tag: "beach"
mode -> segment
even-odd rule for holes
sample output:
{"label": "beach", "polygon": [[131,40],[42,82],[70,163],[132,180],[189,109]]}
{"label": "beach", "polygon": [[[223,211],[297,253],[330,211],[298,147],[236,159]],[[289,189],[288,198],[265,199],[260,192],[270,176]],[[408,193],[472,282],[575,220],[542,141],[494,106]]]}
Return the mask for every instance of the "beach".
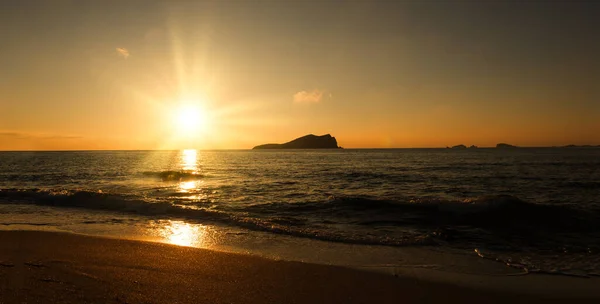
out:
{"label": "beach", "polygon": [[600,303],[600,135],[599,68],[600,1],[394,1],[390,0],[314,1],[142,1],[0,0],[0,251],[0,304],[51,303]]}
{"label": "beach", "polygon": [[[253,256],[158,243],[97,237],[63,233],[32,231],[0,231],[0,303],[426,303],[431,302],[462,303],[562,303],[567,302],[588,303],[597,302],[600,298],[593,290],[598,280],[539,275],[503,277],[522,287],[523,292],[505,288],[503,292],[490,288],[474,288],[475,285],[452,283],[446,280],[428,280],[402,274],[395,276],[334,266],[271,260]],[[589,295],[575,289],[572,295],[552,293],[552,285],[566,282],[589,291]],[[545,284],[548,292],[543,294],[527,293],[527,285],[537,281]],[[494,279],[479,277],[481,281]]]}

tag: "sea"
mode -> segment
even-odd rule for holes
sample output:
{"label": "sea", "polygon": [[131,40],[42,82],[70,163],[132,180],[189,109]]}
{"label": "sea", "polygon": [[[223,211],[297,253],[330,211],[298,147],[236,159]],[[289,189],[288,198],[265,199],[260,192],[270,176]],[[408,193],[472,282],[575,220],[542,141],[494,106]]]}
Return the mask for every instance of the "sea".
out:
{"label": "sea", "polygon": [[406,262],[406,252],[420,248],[438,253],[461,254],[474,260],[483,259],[493,261],[505,267],[534,272],[587,277],[600,275],[600,148],[478,148],[474,149],[346,149],[324,150],[233,150],[0,152],[0,229],[62,231],[91,235],[148,240],[187,246],[256,254],[275,258],[344,265],[400,265]]}

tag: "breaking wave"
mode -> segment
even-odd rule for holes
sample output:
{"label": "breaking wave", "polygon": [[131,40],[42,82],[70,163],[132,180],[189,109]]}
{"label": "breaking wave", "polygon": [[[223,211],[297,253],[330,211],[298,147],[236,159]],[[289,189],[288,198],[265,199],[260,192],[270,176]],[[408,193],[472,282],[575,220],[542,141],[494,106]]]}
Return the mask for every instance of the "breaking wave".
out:
{"label": "breaking wave", "polygon": [[147,171],[142,173],[143,176],[155,178],[159,179],[163,181],[177,181],[194,180],[198,180],[203,178],[206,176],[196,173],[192,172],[180,171]]}
{"label": "breaking wave", "polygon": [[263,218],[246,214],[229,213],[224,211],[208,208],[201,208],[194,206],[180,205],[164,201],[148,201],[132,196],[86,191],[81,191],[26,189],[0,189],[0,204],[30,204],[55,207],[76,208],[114,212],[118,212],[162,218],[176,218],[205,223],[219,223],[241,227],[248,229],[328,241],[358,244],[385,245],[397,246],[406,245],[431,244],[426,237],[414,237],[392,238],[321,229],[304,225],[302,219],[298,219],[281,217]]}
{"label": "breaking wave", "polygon": [[467,225],[475,227],[495,229],[534,229],[569,231],[577,231],[600,230],[600,224],[595,220],[600,214],[599,210],[582,210],[563,205],[544,205],[526,202],[516,197],[507,195],[494,195],[459,201],[448,200],[437,198],[423,198],[407,199],[400,201],[385,200],[357,197],[332,197],[324,202],[313,202],[289,204],[274,203],[255,205],[247,208],[259,212],[275,210],[279,213],[288,214],[310,213],[324,216],[331,215],[341,218],[351,218],[356,219],[353,223],[363,225],[393,225],[444,226]]}
{"label": "breaking wave", "polygon": [[[0,204],[30,204],[46,206],[76,208],[124,213],[161,218],[179,218],[191,221],[218,223],[274,233],[337,242],[393,246],[414,245],[435,245],[441,242],[459,242],[471,239],[493,244],[497,238],[518,234],[520,238],[540,240],[547,233],[598,233],[600,229],[599,210],[581,210],[562,205],[542,205],[526,202],[516,197],[505,195],[488,196],[460,201],[453,201],[436,198],[397,200],[393,201],[359,197],[331,197],[327,200],[302,203],[271,203],[232,208],[215,205],[178,204],[178,200],[166,201],[144,199],[138,196],[86,191],[23,189],[0,189]],[[486,239],[486,233],[476,233],[477,228],[492,232],[492,239]],[[409,228],[390,233],[389,228]],[[344,227],[339,230],[336,225]]]}

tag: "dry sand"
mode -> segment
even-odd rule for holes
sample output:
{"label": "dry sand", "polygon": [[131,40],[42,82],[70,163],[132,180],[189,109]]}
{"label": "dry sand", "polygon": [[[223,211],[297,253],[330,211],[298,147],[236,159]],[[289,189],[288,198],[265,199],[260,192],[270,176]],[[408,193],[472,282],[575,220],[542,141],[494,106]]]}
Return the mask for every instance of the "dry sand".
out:
{"label": "dry sand", "polygon": [[[156,243],[102,238],[62,233],[23,231],[0,231],[0,303],[507,303],[599,303],[600,297],[569,299],[569,295],[553,296],[535,295],[467,287],[406,277],[399,277],[338,267],[297,262],[276,261],[252,256],[228,253]],[[536,280],[545,280],[542,275]]]}

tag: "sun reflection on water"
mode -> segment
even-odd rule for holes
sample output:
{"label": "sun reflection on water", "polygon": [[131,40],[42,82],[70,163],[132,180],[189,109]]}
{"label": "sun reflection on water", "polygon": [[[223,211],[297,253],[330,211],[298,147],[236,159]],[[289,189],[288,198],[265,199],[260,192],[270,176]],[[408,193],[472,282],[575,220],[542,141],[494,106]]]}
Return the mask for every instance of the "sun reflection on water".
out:
{"label": "sun reflection on water", "polygon": [[187,149],[182,151],[181,160],[181,165],[183,170],[186,171],[190,171],[194,173],[196,173],[198,169],[198,164],[197,151],[193,149]]}
{"label": "sun reflection on water", "polygon": [[[193,149],[187,149],[181,151],[181,170],[193,174],[198,174],[198,158],[197,151]],[[193,180],[182,181],[178,184],[180,192],[190,192],[195,189],[199,188],[199,181]]]}
{"label": "sun reflection on water", "polygon": [[182,192],[189,192],[189,190],[192,190],[197,188],[197,181],[184,181],[186,182],[181,182],[179,183],[179,187]]}
{"label": "sun reflection on water", "polygon": [[205,247],[207,244],[206,240],[207,236],[206,226],[198,224],[194,225],[189,224],[182,221],[173,221],[169,220],[166,224],[161,227],[159,234],[166,243],[183,246]]}

